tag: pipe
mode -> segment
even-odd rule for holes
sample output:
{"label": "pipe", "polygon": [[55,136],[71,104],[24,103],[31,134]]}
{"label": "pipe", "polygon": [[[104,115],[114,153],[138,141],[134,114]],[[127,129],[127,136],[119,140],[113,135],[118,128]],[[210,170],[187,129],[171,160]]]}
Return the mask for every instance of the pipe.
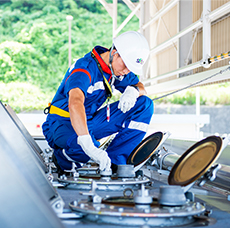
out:
{"label": "pipe", "polygon": [[[153,78],[148,79],[144,81],[143,82],[144,85],[146,85],[150,83],[155,82],[155,83],[159,80],[167,78],[174,75],[186,72],[197,68],[202,66],[202,60],[197,62],[196,62],[185,66],[170,72],[160,75],[157,76]],[[208,60],[209,64],[212,64],[219,61],[224,60],[228,58],[230,58],[230,51],[229,51],[209,58]]]}
{"label": "pipe", "polygon": [[214,56],[209,58],[208,60],[210,64],[214,63],[215,62],[223,60],[230,57],[230,51],[228,52],[227,52]]}
{"label": "pipe", "polygon": [[209,68],[210,66],[209,61],[208,63],[208,58],[210,58],[211,54],[211,24],[210,15],[209,15],[211,11],[211,0],[205,0],[207,1],[203,1],[203,37],[203,58],[202,60],[203,64],[202,64],[205,68]]}
{"label": "pipe", "polygon": [[230,9],[230,2],[227,2],[227,3],[214,10],[211,12],[210,11],[209,18],[212,20],[210,21],[214,21],[220,17],[228,13],[229,13]]}

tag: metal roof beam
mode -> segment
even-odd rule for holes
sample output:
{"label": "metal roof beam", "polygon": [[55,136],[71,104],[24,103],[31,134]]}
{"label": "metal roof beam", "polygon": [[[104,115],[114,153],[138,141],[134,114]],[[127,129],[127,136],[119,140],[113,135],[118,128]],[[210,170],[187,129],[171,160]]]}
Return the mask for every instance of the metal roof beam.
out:
{"label": "metal roof beam", "polygon": [[151,83],[155,83],[159,80],[160,80],[170,77],[174,75],[176,75],[192,70],[202,66],[200,60],[199,62],[193,63],[180,68],[170,72],[164,73],[166,74],[159,75],[153,78],[148,79],[143,82],[145,85]]}
{"label": "metal roof beam", "polygon": [[113,8],[111,3],[108,3],[104,0],[98,0],[104,7],[111,17],[113,18]]}
{"label": "metal roof beam", "polygon": [[179,1],[180,0],[172,0],[166,5],[164,6],[166,7],[161,8],[151,20],[142,26],[142,29],[146,29],[146,28],[157,20],[161,17],[167,12],[175,6]]}
{"label": "metal roof beam", "polygon": [[[201,27],[202,27],[202,19],[200,19],[186,28],[182,30],[174,36],[173,37],[169,39],[157,46],[152,49],[151,48],[151,53],[153,53],[155,54],[172,45],[174,41],[175,41],[179,38],[193,30],[198,28]],[[230,11],[230,2],[229,2],[225,4],[213,11],[208,15],[211,21],[213,21],[224,15]]]}
{"label": "metal roof beam", "polygon": [[135,8],[129,15],[122,23],[115,31],[115,35],[114,33],[115,37],[124,27],[131,19],[140,8],[141,4],[139,3]]}
{"label": "metal roof beam", "polygon": [[[208,77],[224,70],[229,66],[227,65],[221,67],[209,70],[203,72],[190,75],[185,77],[179,78],[161,83],[148,86],[145,87],[148,95],[158,94],[165,93],[178,90],[186,87],[194,83],[202,80]],[[229,80],[230,76],[230,71],[229,71],[216,76],[209,79],[198,84],[199,86],[204,85],[208,83],[213,83],[217,81]]]}
{"label": "metal roof beam", "polygon": [[[123,1],[128,7],[132,12],[136,7],[136,5],[132,2],[130,1],[132,0],[123,0]],[[135,13],[135,14],[139,19],[140,17],[140,10],[137,10]]]}

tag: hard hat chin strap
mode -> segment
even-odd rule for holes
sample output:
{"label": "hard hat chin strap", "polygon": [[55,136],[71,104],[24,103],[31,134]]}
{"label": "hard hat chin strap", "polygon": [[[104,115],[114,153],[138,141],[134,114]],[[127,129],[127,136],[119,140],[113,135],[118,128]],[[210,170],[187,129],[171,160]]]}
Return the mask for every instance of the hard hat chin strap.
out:
{"label": "hard hat chin strap", "polygon": [[112,44],[112,46],[110,50],[109,57],[109,63],[111,66],[113,59],[113,57],[115,53],[112,55],[112,51],[114,50],[114,44]]}
{"label": "hard hat chin strap", "polygon": [[114,73],[112,66],[112,64],[113,58],[116,53],[118,53],[117,51],[112,54],[112,50],[113,51],[115,47],[114,44],[113,44],[110,50],[109,57],[109,64],[112,75],[112,79],[111,84],[112,86],[115,80],[116,79],[120,81],[124,80],[123,79],[123,75],[122,77],[117,77]]}

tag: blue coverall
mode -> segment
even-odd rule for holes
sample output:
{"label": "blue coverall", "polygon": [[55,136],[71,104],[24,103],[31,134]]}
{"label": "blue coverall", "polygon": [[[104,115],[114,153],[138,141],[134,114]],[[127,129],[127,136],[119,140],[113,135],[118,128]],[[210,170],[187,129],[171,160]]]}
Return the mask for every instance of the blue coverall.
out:
{"label": "blue coverall", "polygon": [[[75,62],[67,71],[51,103],[50,104],[68,112],[68,107],[69,91],[74,88],[80,88],[83,92],[85,96],[85,100],[84,104],[87,118],[87,124],[89,132],[93,140],[94,144],[98,147],[100,143],[96,141],[117,132],[119,132],[106,150],[114,165],[125,164],[129,155],[137,145],[141,142],[147,131],[153,112],[153,103],[151,99],[146,96],[140,96],[137,100],[135,106],[125,113],[118,109],[118,101],[110,104],[110,121],[107,123],[106,107],[100,108],[106,100],[107,96],[103,82],[103,77],[97,65],[96,61],[92,58],[91,52]],[[44,135],[50,147],[54,149],[54,153],[57,159],[59,166],[64,170],[71,170],[73,161],[78,165],[78,162],[85,163],[90,159],[84,152],[81,147],[77,143],[77,135],[72,126],[69,118],[61,116],[57,114],[48,114],[46,121],[42,125]],[[125,75],[122,80],[115,80],[114,85],[116,89],[123,93],[125,89],[128,85],[136,85],[139,81],[138,77],[131,72]],[[110,83],[112,74],[110,69],[99,55],[109,50],[100,46],[96,46],[93,51],[102,68],[104,75]]]}

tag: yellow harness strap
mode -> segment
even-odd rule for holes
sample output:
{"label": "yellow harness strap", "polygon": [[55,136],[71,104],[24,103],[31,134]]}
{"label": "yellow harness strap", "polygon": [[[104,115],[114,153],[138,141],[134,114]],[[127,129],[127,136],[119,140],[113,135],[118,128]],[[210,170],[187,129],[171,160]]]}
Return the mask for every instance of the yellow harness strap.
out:
{"label": "yellow harness strap", "polygon": [[57,107],[52,105],[50,105],[49,114],[56,114],[62,117],[70,118],[70,116],[69,112],[68,112]]}

